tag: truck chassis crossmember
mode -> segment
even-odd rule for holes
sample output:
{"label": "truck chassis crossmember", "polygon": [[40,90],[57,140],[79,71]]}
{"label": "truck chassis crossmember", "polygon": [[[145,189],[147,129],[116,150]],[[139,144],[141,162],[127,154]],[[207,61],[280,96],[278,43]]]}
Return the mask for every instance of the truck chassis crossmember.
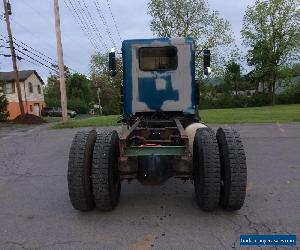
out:
{"label": "truck chassis crossmember", "polygon": [[[158,169],[164,169],[168,164],[168,171],[163,171],[167,175],[160,179],[164,181],[171,176],[186,178],[192,178],[191,153],[189,149],[188,137],[179,119],[175,118],[170,120],[160,122],[158,128],[156,122],[148,119],[138,118],[136,122],[125,132],[123,134],[120,139],[120,150],[121,152],[119,169],[121,174],[121,178],[130,180],[132,178],[139,178],[139,164],[145,164],[147,162],[152,164],[152,168],[148,169],[147,172],[152,171],[158,172]],[[145,175],[144,173],[142,180],[145,180]]]}

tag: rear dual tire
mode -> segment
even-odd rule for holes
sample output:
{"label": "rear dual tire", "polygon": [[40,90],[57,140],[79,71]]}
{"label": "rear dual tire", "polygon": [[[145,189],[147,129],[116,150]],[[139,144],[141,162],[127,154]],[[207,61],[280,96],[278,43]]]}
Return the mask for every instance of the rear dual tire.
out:
{"label": "rear dual tire", "polygon": [[89,211],[96,207],[101,210],[106,211],[114,209],[117,205],[119,200],[121,186],[119,173],[118,170],[119,146],[119,138],[116,131],[98,133],[98,135],[94,129],[90,131],[79,131],[75,136],[72,143],[69,156],[68,171],[68,181],[69,197],[74,208],[80,211]]}
{"label": "rear dual tire", "polygon": [[193,149],[193,171],[194,185],[196,197],[197,202],[200,208],[204,211],[211,211],[217,209],[219,203],[220,197],[220,177],[221,179],[220,163],[217,140],[213,131],[209,128],[202,128],[197,130],[194,138]]}
{"label": "rear dual tire", "polygon": [[119,201],[121,186],[120,176],[118,166],[118,161],[120,153],[119,150],[119,139],[118,135],[116,131],[111,132],[98,134],[94,149],[93,155],[92,174],[92,182],[94,198],[95,203],[97,208],[103,211],[109,211],[114,209],[117,205]]}
{"label": "rear dual tire", "polygon": [[[246,159],[241,139],[238,133],[234,130],[220,128],[217,132],[217,137],[210,128],[201,128],[196,131],[193,146],[193,174],[196,197],[199,207],[205,211],[211,211],[217,209],[219,204],[223,209],[232,211],[240,209],[243,205],[245,200],[247,176]],[[105,211],[113,210],[117,205],[119,201],[121,187],[120,176],[118,168],[119,148],[119,138],[116,131],[97,134],[95,130],[89,131],[81,131],[76,134],[72,143],[69,156],[68,173],[68,186],[70,199],[74,208],[80,211],[87,211],[92,210],[95,206],[99,209]]]}
{"label": "rear dual tire", "polygon": [[92,210],[95,206],[92,191],[91,173],[92,161],[94,146],[96,140],[97,134],[95,130],[89,131],[79,131],[75,136],[72,142],[69,155],[68,170],[67,174],[69,195],[72,204],[74,208],[80,211],[88,211]]}
{"label": "rear dual tire", "polygon": [[238,210],[242,208],[246,196],[247,174],[246,158],[241,138],[238,132],[233,129],[227,129],[219,128],[217,132],[217,139],[220,153],[221,173],[222,186],[221,187],[221,193],[220,206],[224,209],[230,211]]}
{"label": "rear dual tire", "polygon": [[194,138],[193,151],[193,174],[195,191],[197,202],[200,208],[205,211],[212,211],[217,209],[219,205],[225,210],[232,211],[241,209],[244,203],[246,192],[247,174],[246,159],[245,154],[240,136],[236,130],[218,128],[217,135],[209,128],[202,128],[197,130]]}

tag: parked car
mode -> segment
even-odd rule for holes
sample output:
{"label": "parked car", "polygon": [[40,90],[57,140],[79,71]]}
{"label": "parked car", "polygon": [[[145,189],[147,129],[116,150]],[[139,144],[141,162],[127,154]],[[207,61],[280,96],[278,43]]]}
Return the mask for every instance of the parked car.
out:
{"label": "parked car", "polygon": [[[58,117],[62,116],[62,110],[59,106],[58,108],[52,107],[46,107],[44,108],[43,108],[41,112],[42,116],[47,116]],[[72,118],[73,118],[77,115],[76,111],[71,110],[67,110],[68,115]]]}

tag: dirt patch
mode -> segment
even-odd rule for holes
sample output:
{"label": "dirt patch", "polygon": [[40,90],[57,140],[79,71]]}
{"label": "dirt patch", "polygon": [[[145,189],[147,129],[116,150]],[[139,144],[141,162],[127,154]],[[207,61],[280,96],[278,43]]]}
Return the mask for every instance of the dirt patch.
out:
{"label": "dirt patch", "polygon": [[36,116],[32,114],[27,114],[23,115],[20,115],[13,120],[12,121],[13,123],[22,124],[33,125],[37,125],[45,123],[47,123],[48,122],[38,116]]}

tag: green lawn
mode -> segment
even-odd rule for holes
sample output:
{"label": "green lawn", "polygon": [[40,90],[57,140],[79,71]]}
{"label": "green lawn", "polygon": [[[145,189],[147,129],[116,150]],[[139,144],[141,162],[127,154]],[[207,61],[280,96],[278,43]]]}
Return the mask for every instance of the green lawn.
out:
{"label": "green lawn", "polygon": [[[254,123],[264,123],[287,122],[300,122],[300,104],[295,105],[281,105],[250,108],[222,109],[213,109],[199,111],[203,122],[211,124],[231,124]],[[117,122],[120,118],[120,116],[95,116],[95,117],[71,119],[65,124],[60,123],[53,126],[53,128],[65,128],[88,127],[116,126],[119,124]]]}
{"label": "green lawn", "polygon": [[[42,118],[47,121],[49,123],[55,123],[60,122],[62,121],[62,117],[51,117],[47,116]],[[74,118],[70,118],[71,122],[72,121],[76,120],[76,122],[79,120],[84,120],[91,117],[91,115],[85,114],[81,114],[79,115],[78,115]]]}
{"label": "green lawn", "polygon": [[87,127],[97,127],[112,126],[116,126],[119,124],[117,123],[120,119],[120,116],[116,115],[112,115],[110,116],[95,116],[82,119],[81,117],[77,117],[73,119],[69,119],[69,120],[66,124],[60,123],[57,124],[52,127],[53,128],[57,129],[64,128],[68,128]]}
{"label": "green lawn", "polygon": [[283,105],[269,106],[250,108],[223,109],[218,109],[204,110],[200,111],[203,122],[213,124],[231,124],[254,123],[264,123],[287,122],[300,122],[300,104],[296,104],[292,105]]}
{"label": "green lawn", "polygon": [[42,117],[43,119],[49,123],[52,123],[59,122],[63,119],[60,117]]}

